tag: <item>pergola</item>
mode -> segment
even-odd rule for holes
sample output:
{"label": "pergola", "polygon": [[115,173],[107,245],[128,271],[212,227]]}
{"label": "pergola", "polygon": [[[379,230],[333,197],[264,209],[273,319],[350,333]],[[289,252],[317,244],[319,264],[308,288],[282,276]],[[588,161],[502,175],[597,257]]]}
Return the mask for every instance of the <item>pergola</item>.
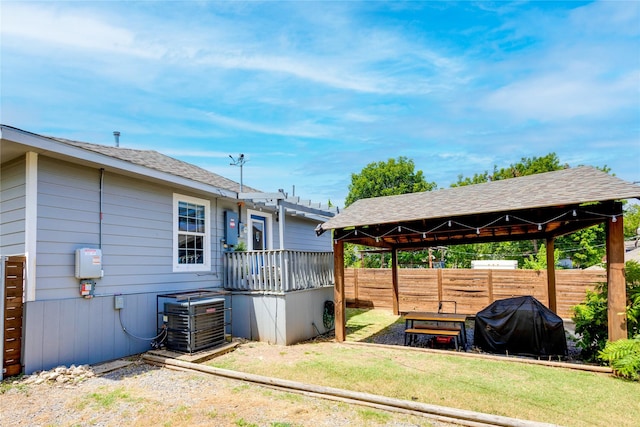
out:
{"label": "pergola", "polygon": [[335,217],[320,225],[317,234],[333,230],[335,293],[335,332],[337,341],[345,340],[344,242],[391,250],[392,257],[393,314],[399,315],[398,270],[397,251],[461,244],[542,239],[547,244],[547,259],[549,308],[556,312],[556,301],[554,255],[554,242],[557,237],[602,223],[606,223],[606,250],[608,297],[608,324],[609,340],[613,341],[627,337],[626,314],[626,288],[624,272],[624,247],[622,199],[640,198],[640,186],[630,183],[591,167],[579,167],[473,185],[416,193],[358,200]]}

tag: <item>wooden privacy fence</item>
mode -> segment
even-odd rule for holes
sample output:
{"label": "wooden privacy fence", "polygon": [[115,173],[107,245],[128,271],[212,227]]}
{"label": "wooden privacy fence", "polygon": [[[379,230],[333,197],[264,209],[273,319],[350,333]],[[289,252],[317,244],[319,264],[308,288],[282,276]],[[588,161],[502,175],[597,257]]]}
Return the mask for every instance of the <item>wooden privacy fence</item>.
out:
{"label": "wooden privacy fence", "polygon": [[[476,269],[398,269],[399,312],[418,311],[437,311],[439,301],[456,301],[458,313],[473,315],[496,300],[518,296],[531,295],[548,307],[547,270],[498,270]],[[345,297],[348,305],[354,307],[392,308],[392,269],[352,269],[345,269]],[[556,270],[556,281],[557,314],[564,319],[570,319],[573,315],[571,308],[585,300],[587,289],[593,289],[597,283],[606,282],[606,270]],[[453,309],[446,306],[447,311]]]}

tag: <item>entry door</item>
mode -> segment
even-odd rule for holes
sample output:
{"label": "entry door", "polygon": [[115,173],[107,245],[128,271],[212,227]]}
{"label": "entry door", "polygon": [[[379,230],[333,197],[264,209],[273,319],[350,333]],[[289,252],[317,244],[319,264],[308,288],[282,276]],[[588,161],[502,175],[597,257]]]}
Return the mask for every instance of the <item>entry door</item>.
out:
{"label": "entry door", "polygon": [[251,237],[250,235],[251,245],[250,250],[266,250],[268,246],[267,245],[267,221],[266,217],[261,216],[252,214],[251,217],[251,225],[250,223]]}

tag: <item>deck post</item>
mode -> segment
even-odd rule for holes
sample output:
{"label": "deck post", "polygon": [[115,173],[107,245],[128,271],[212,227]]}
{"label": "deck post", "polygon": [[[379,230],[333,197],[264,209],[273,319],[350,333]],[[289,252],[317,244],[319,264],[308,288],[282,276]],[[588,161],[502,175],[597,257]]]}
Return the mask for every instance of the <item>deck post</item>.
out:
{"label": "deck post", "polygon": [[554,245],[554,237],[550,237],[546,239],[546,253],[547,275],[547,286],[549,309],[555,313],[558,314],[557,307],[556,282],[555,266]]}
{"label": "deck post", "polygon": [[398,281],[398,251],[395,247],[391,252],[392,262],[392,295],[393,315],[399,315],[399,304]]}
{"label": "deck post", "polygon": [[335,327],[335,337],[337,342],[341,342],[345,341],[346,333],[346,306],[344,282],[344,241],[335,238],[333,247],[334,261],[334,280],[335,284],[334,289],[334,303],[335,317],[334,321]]}
{"label": "deck post", "polygon": [[606,249],[607,253],[608,317],[608,341],[614,341],[627,338],[626,299],[626,283],[624,269],[624,245],[623,222],[623,217],[620,213],[619,217],[613,217],[607,221]]}

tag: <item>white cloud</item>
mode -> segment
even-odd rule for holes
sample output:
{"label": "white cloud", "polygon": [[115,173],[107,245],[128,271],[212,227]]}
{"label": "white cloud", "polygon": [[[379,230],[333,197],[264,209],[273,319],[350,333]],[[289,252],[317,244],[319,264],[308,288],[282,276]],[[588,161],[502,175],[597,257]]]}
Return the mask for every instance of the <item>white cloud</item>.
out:
{"label": "white cloud", "polygon": [[294,125],[284,124],[286,125],[266,125],[246,120],[241,120],[211,112],[204,113],[211,121],[220,125],[230,127],[239,130],[250,132],[274,135],[299,137],[308,138],[319,138],[330,134],[334,131],[330,127],[317,124],[310,120],[303,120],[298,122]]}
{"label": "white cloud", "polygon": [[638,94],[637,80],[637,72],[613,81],[601,81],[587,76],[568,73],[557,73],[521,80],[502,87],[492,93],[484,100],[484,104],[487,108],[504,112],[511,116],[524,120],[530,119],[544,121],[564,120],[573,118],[606,115],[612,114],[619,108],[632,106],[634,99],[629,95]]}
{"label": "white cloud", "polygon": [[539,10],[531,13],[541,18],[533,20],[529,14],[520,15],[510,20],[507,26],[520,32],[521,38],[530,40],[527,45],[499,62],[488,65],[489,70],[494,69],[497,77],[494,89],[487,90],[477,103],[480,111],[498,112],[517,120],[547,122],[611,117],[626,109],[637,107],[640,93],[640,60],[638,38],[619,35],[630,33],[630,21],[634,21],[635,35],[639,34],[640,4],[631,5],[626,2],[596,2],[561,13],[540,14]]}
{"label": "white cloud", "polygon": [[[336,34],[318,36],[322,30],[304,43],[296,42],[291,50],[284,50],[277,40],[287,36],[287,29],[251,28],[213,16],[210,21],[198,21],[187,27],[165,20],[125,15],[126,9],[105,11],[63,6],[64,3],[45,6],[26,3],[3,3],[2,36],[16,39],[21,49],[29,49],[56,54],[63,49],[94,57],[102,53],[147,59],[161,63],[161,67],[199,68],[237,70],[288,75],[302,80],[337,89],[370,94],[426,94],[442,89],[442,80],[437,80],[438,76],[447,75],[449,81],[454,82],[460,66],[456,61],[407,40],[395,33],[374,28],[359,32],[356,23],[343,19],[340,25],[334,26]],[[340,49],[318,49],[316,37],[335,46],[342,45]],[[288,31],[299,32],[298,26]],[[151,31],[160,27],[163,31]],[[111,62],[118,63],[114,57]]]}
{"label": "white cloud", "polygon": [[3,3],[2,37],[14,37],[36,44],[39,49],[48,47],[53,49],[68,48],[122,54],[147,58],[159,58],[164,54],[164,50],[155,45],[142,45],[136,38],[134,32],[116,25],[111,25],[104,19],[100,19],[90,13],[82,12],[73,12],[68,9],[59,9],[40,4],[16,3]]}

